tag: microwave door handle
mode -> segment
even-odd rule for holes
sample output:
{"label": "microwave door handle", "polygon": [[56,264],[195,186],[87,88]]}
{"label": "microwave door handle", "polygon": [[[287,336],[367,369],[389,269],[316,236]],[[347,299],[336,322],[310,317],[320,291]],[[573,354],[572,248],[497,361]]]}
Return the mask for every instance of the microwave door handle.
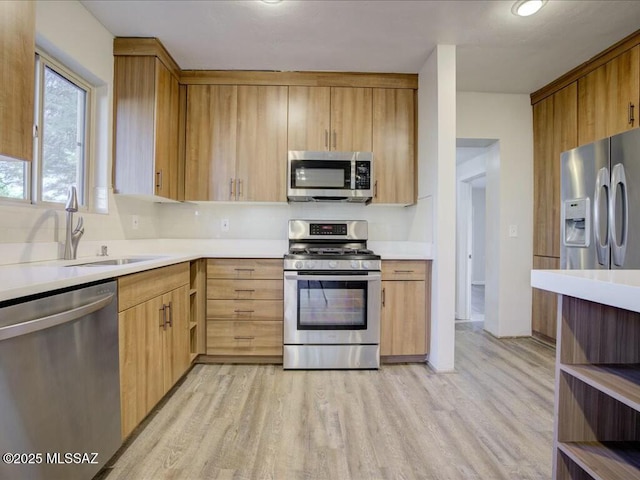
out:
{"label": "microwave door handle", "polygon": [[608,213],[610,201],[609,192],[610,192],[609,173],[608,168],[604,167],[598,171],[595,187],[593,211],[594,226],[593,224],[597,260],[599,264],[608,266],[609,237],[608,230],[609,225],[606,217],[604,220],[607,221],[607,233],[603,242],[600,233],[600,225],[602,220],[600,217],[600,196],[602,191],[604,191],[606,204]]}
{"label": "microwave door handle", "polygon": [[[611,179],[611,189],[609,205],[609,223],[610,229],[609,231],[613,264],[617,266],[623,266],[626,253],[628,234],[628,198],[626,178],[624,166],[619,163],[612,168]],[[616,201],[617,197],[617,192],[620,187],[622,197],[621,234],[620,240],[617,235]]]}

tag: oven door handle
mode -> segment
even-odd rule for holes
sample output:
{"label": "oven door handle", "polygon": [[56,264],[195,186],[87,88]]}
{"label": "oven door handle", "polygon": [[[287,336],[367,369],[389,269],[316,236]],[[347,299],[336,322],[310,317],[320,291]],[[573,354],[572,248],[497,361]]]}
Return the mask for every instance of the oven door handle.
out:
{"label": "oven door handle", "polygon": [[324,275],[326,274],[308,275],[300,274],[296,272],[285,272],[285,279],[289,280],[312,281],[350,281],[348,280],[357,281],[373,281],[380,280],[381,276],[380,272],[369,272],[366,274],[340,275]]}

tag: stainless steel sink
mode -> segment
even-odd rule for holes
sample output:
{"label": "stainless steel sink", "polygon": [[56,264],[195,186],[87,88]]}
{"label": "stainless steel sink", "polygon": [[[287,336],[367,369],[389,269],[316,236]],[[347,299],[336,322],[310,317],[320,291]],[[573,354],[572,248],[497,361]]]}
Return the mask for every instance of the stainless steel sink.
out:
{"label": "stainless steel sink", "polygon": [[146,261],[155,260],[164,257],[160,256],[149,256],[145,257],[136,257],[124,258],[101,260],[71,265],[66,266],[73,267],[89,267],[112,266],[124,265]]}

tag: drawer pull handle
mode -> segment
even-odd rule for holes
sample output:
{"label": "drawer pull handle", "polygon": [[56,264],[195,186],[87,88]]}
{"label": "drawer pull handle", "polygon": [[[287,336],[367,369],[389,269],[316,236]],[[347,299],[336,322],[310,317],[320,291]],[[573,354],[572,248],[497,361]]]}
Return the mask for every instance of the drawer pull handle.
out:
{"label": "drawer pull handle", "polygon": [[414,270],[394,270],[394,273],[414,273]]}
{"label": "drawer pull handle", "polygon": [[235,313],[252,313],[255,311],[253,310],[234,310]]}
{"label": "drawer pull handle", "polygon": [[237,340],[252,340],[256,338],[253,336],[234,336],[234,339]]}
{"label": "drawer pull handle", "polygon": [[251,293],[255,292],[255,289],[235,289],[235,292],[247,292]]}
{"label": "drawer pull handle", "polygon": [[233,270],[240,272],[252,272],[256,269],[252,268],[236,268]]}

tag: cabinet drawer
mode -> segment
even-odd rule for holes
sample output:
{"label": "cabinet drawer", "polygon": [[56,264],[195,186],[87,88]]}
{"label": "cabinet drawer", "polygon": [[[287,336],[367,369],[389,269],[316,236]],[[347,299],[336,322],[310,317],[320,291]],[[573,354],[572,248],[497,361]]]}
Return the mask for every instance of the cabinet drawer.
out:
{"label": "cabinet drawer", "polygon": [[382,262],[382,280],[425,280],[426,270],[426,261],[421,261],[386,260]]}
{"label": "cabinet drawer", "polygon": [[252,279],[256,280],[265,279],[283,279],[283,259],[209,259],[207,265],[207,278],[234,279]]}
{"label": "cabinet drawer", "polygon": [[279,321],[266,321],[262,322],[244,321],[207,321],[207,355],[282,355],[283,333],[283,323]]}
{"label": "cabinet drawer", "polygon": [[283,300],[215,300],[207,299],[207,320],[234,320],[283,321]]}
{"label": "cabinet drawer", "polygon": [[207,298],[212,299],[229,299],[238,300],[242,299],[249,300],[258,299],[262,300],[266,299],[279,300],[283,300],[283,280],[237,280],[215,279],[209,278],[207,281]]}
{"label": "cabinet drawer", "polygon": [[188,285],[190,281],[190,270],[189,263],[181,263],[125,276],[118,278],[118,310],[123,311],[134,306],[175,289],[183,285]]}

